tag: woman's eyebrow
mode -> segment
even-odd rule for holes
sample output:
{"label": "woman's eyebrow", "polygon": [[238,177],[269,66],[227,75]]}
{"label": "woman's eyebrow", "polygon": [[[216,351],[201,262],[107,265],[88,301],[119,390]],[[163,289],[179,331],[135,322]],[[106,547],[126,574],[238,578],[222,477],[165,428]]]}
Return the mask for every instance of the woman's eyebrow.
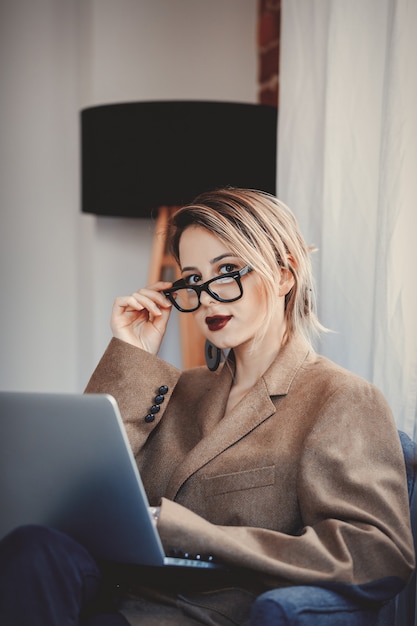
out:
{"label": "woman's eyebrow", "polygon": [[[212,265],[216,263],[225,258],[234,257],[235,255],[227,252],[220,255],[210,260],[210,264]],[[198,268],[195,266],[187,266],[182,268],[181,269],[182,272],[187,271],[198,271]]]}
{"label": "woman's eyebrow", "polygon": [[181,272],[188,271],[198,271],[198,268],[195,266],[184,266],[186,267],[181,267]]}
{"label": "woman's eyebrow", "polygon": [[223,259],[226,258],[236,256],[231,253],[227,252],[228,253],[223,253],[223,254],[218,256],[218,257],[213,258],[210,262],[210,264],[214,264]]}

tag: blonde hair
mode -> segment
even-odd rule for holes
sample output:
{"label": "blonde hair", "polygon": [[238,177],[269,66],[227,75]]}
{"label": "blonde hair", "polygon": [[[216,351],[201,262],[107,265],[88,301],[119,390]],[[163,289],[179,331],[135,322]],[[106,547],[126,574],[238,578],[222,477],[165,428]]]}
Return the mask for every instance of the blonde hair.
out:
{"label": "blonde hair", "polygon": [[301,234],[295,217],[289,208],[275,197],[265,192],[247,189],[233,188],[226,188],[201,194],[190,204],[178,210],[172,217],[169,237],[172,254],[179,264],[179,244],[182,233],[190,226],[201,226],[216,235],[238,256],[255,270],[261,279],[267,294],[267,306],[266,321],[270,322],[272,315],[272,302],[277,298],[277,269],[285,268],[291,272],[294,278],[294,284],[285,299],[286,339],[299,332],[310,342],[314,336],[324,329],[318,320],[314,310],[315,303],[310,251]]}

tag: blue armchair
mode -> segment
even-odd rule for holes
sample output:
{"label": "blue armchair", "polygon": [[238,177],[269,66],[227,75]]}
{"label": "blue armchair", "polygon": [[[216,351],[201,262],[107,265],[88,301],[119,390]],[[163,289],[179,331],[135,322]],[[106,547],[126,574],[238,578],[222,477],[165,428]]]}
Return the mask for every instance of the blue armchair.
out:
{"label": "blue armchair", "polygon": [[[251,626],[417,626],[416,595],[416,572],[414,572],[405,589],[398,594],[393,600],[378,609],[367,608],[348,598],[332,590],[314,586],[297,586],[274,589],[259,596],[254,605],[251,618]],[[417,445],[404,433],[400,431],[399,434],[405,458],[412,528],[415,546],[417,546],[417,491],[415,487],[417,474]]]}

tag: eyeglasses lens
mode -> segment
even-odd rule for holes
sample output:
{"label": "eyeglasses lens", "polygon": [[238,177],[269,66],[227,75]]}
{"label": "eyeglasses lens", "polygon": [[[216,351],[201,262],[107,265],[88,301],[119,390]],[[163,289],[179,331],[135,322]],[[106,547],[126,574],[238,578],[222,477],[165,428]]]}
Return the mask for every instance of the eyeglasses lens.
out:
{"label": "eyeglasses lens", "polygon": [[[241,290],[236,278],[230,277],[219,277],[209,283],[208,288],[213,295],[221,301],[232,301],[239,298],[241,295]],[[173,295],[177,304],[185,311],[197,309],[199,302],[198,293],[191,288],[179,288]]]}

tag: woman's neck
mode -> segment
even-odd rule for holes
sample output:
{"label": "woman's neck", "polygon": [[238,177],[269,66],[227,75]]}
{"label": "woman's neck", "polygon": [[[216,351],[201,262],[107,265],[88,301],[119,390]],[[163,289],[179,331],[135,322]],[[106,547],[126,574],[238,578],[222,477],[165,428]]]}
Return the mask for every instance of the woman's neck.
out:
{"label": "woman's neck", "polygon": [[240,346],[234,350],[235,366],[235,372],[226,407],[225,415],[229,414],[239,403],[255,385],[257,382],[275,360],[282,345],[282,336],[279,341],[263,341],[254,348],[253,342],[247,346]]}
{"label": "woman's neck", "polygon": [[285,334],[285,326],[278,325],[269,329],[262,339],[255,344],[254,341],[249,342],[234,349],[234,354],[236,366],[233,385],[243,391],[247,391],[254,386],[259,379],[267,370],[276,358],[282,346]]}

